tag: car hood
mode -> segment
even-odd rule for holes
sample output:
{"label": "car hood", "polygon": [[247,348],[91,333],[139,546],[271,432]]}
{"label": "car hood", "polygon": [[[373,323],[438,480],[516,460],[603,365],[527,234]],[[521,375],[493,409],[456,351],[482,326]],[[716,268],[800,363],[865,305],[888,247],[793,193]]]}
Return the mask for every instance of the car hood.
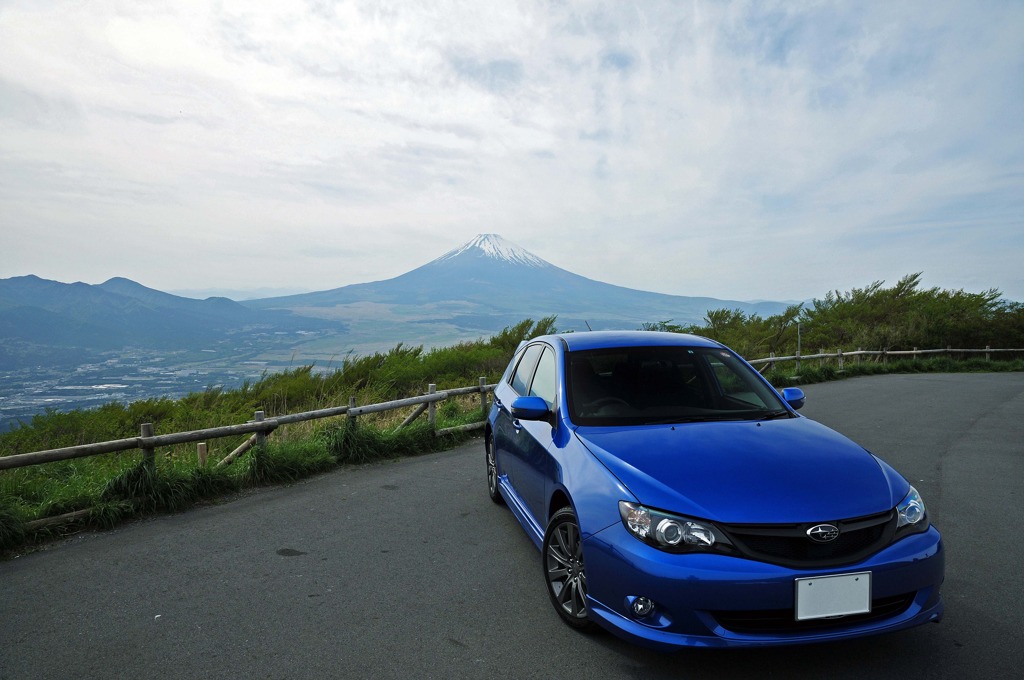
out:
{"label": "car hood", "polygon": [[837,520],[874,514],[893,508],[906,494],[909,484],[893,470],[856,443],[820,424],[803,417],[780,420],[694,423],[621,428],[580,427],[575,435],[644,505],[672,512],[727,523],[787,523]]}

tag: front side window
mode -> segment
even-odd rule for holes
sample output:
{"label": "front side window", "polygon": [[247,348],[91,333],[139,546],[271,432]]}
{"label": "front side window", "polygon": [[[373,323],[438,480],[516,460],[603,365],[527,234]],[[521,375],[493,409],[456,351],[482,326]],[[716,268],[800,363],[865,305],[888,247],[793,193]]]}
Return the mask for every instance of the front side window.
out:
{"label": "front side window", "polygon": [[567,398],[572,421],[580,425],[623,425],[723,420],[744,420],[791,415],[775,393],[756,373],[730,351],[719,348],[687,347],[624,347],[573,352],[567,355],[568,371]]}
{"label": "front side window", "polygon": [[530,382],[542,350],[545,348],[538,344],[527,347],[523,353],[518,365],[510,380],[510,384],[514,391],[520,396],[524,396],[528,395]]}
{"label": "front side window", "polygon": [[537,367],[530,389],[529,396],[538,396],[544,399],[550,409],[554,409],[557,382],[555,358],[550,348],[545,348],[539,360]]}

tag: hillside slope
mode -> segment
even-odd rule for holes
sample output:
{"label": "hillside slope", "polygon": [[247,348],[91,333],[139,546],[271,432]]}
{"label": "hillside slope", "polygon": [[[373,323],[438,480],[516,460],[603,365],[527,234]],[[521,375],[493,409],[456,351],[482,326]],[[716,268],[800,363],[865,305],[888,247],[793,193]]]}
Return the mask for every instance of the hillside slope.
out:
{"label": "hillside slope", "polygon": [[313,293],[248,301],[243,304],[256,309],[285,309],[301,315],[335,319],[348,314],[364,320],[404,318],[411,322],[449,323],[468,330],[493,331],[521,318],[557,315],[559,328],[637,328],[641,323],[671,319],[678,323],[700,322],[708,310],[727,308],[766,316],[784,311],[786,304],[771,302],[752,303],[703,297],[676,296],[635,290],[590,279],[559,268],[495,234],[481,234],[471,241],[418,268],[388,280],[358,284]]}

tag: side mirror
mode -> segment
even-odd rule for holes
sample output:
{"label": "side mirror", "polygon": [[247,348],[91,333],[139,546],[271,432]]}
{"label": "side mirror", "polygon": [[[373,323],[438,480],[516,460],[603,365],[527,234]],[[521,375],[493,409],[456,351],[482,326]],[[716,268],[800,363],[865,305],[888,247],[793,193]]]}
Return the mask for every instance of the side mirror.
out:
{"label": "side mirror", "polygon": [[544,421],[548,420],[550,411],[546,402],[541,397],[533,396],[521,396],[515,398],[511,405],[511,413],[514,418],[521,420],[536,421]]}
{"label": "side mirror", "polygon": [[794,410],[798,410],[804,406],[805,402],[805,395],[800,388],[790,387],[783,389],[782,394],[783,398]]}

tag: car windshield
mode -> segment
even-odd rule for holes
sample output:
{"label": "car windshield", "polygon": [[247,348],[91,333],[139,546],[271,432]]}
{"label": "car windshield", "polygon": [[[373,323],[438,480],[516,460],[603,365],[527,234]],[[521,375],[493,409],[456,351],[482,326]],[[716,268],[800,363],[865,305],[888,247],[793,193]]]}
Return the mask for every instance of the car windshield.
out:
{"label": "car windshield", "polygon": [[776,393],[765,384],[756,373],[730,351],[721,348],[640,346],[577,351],[568,354],[567,371],[567,399],[572,421],[579,425],[605,426],[692,422],[714,420],[753,420],[791,415]]}

